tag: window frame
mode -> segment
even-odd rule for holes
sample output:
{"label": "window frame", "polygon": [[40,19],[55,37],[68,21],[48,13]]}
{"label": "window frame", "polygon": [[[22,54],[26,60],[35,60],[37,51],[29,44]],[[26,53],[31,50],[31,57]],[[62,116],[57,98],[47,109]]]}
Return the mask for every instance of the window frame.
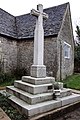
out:
{"label": "window frame", "polygon": [[[71,45],[69,43],[65,42],[64,41],[64,58],[69,59],[70,59],[71,53]],[[65,52],[67,52],[67,56],[65,53]],[[66,44],[66,48],[65,47]],[[67,48],[67,50],[65,49]]]}

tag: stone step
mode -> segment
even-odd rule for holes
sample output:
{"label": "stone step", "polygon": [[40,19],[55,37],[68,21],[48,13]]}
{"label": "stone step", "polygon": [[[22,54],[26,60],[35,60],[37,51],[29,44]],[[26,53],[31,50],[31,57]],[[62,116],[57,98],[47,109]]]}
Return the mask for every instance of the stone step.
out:
{"label": "stone step", "polygon": [[68,105],[76,102],[80,102],[80,94],[76,94],[72,93],[72,95],[61,98],[58,100],[62,101],[62,106]]}
{"label": "stone step", "polygon": [[68,89],[64,88],[60,90],[54,90],[56,97],[56,98],[60,98],[72,95],[72,93],[71,89]]}
{"label": "stone step", "polygon": [[12,105],[18,109],[21,113],[25,114],[29,117],[30,117],[34,116],[38,114],[38,115],[42,113],[50,111],[55,109],[60,108],[63,106],[70,105],[71,103],[71,105],[76,102],[79,102],[80,100],[80,95],[78,94],[72,94],[72,95],[62,98],[61,98],[58,100],[53,100],[40,103],[32,105],[27,104],[27,103],[22,100],[21,100],[18,98],[14,96],[10,96],[9,98]]}
{"label": "stone step", "polygon": [[29,104],[34,104],[46,101],[51,100],[53,100],[53,93],[49,92],[51,93],[45,93],[34,95],[21,90],[16,88],[13,86],[7,86],[6,89],[7,92],[21,99]]}
{"label": "stone step", "polygon": [[21,81],[22,80],[17,80],[19,81],[15,81],[14,84],[15,87],[27,92],[31,93],[32,94],[36,94],[43,93],[52,92],[53,90],[53,84],[51,83],[47,84],[35,85]]}
{"label": "stone step", "polygon": [[40,78],[36,78],[29,76],[23,76],[22,79],[23,83],[24,82],[30,83],[35,85],[44,84],[54,83],[55,82],[55,78],[54,77],[50,77]]}
{"label": "stone step", "polygon": [[34,105],[30,105],[22,100],[14,96],[10,96],[9,98],[10,102],[13,106],[14,107],[19,110],[22,114],[26,114],[29,118],[30,117],[34,116],[38,114],[38,115],[42,113],[47,112],[51,110],[57,109],[57,108],[61,107],[61,101],[57,101],[53,100],[40,103]]}

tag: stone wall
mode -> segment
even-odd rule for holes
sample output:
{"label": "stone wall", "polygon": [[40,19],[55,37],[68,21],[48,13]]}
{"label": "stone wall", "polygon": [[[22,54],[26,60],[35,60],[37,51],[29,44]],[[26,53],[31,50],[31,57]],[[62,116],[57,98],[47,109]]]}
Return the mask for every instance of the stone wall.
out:
{"label": "stone wall", "polygon": [[[69,5],[64,16],[63,22],[62,25],[60,32],[58,36],[57,46],[58,50],[57,48],[58,52],[57,50],[58,54],[58,61],[59,65],[58,66],[58,70],[57,75],[58,79],[63,79],[67,76],[71,75],[73,73],[74,67],[74,48],[73,33],[72,28],[71,17],[69,7]],[[70,52],[70,58],[68,59],[64,57],[64,41],[69,44],[71,45]]]}
{"label": "stone wall", "polygon": [[[1,40],[0,47],[0,60],[2,64],[2,68],[4,71],[5,72],[12,72],[18,68],[20,70],[26,70],[27,75],[30,75],[30,70],[31,66],[33,63],[33,50],[34,48],[33,43],[33,39],[25,40],[26,39],[18,40],[16,42],[16,40],[4,37],[0,37],[0,42]],[[56,77],[57,67],[57,49],[56,45],[57,46],[56,42],[57,38],[55,37],[56,38],[52,37],[47,37],[45,38],[44,49],[44,64],[46,65],[47,71],[47,76],[52,76]]]}
{"label": "stone wall", "polygon": [[1,48],[0,56],[1,66],[0,66],[4,72],[9,72],[9,73],[16,69],[17,63],[17,43],[14,39],[10,38],[12,39],[4,37],[0,37],[0,50]]}
{"label": "stone wall", "polygon": [[[19,40],[17,46],[18,44],[18,57],[17,55],[18,59],[18,68],[21,69],[26,69],[27,73],[27,75],[30,75],[30,68],[33,63],[33,39],[28,39],[30,40]],[[57,52],[56,45],[56,40],[57,40],[56,38],[48,37],[49,38],[45,38],[45,41],[44,46],[45,46],[44,53],[44,64],[46,65],[47,69],[47,76],[56,76],[57,66],[57,59],[56,61],[57,57],[56,52],[57,54],[56,50]]]}
{"label": "stone wall", "polygon": [[18,69],[22,70],[26,70],[28,76],[29,74],[30,76],[30,68],[33,62],[33,39],[25,40],[21,39],[23,40],[19,40],[17,43],[17,49],[18,47],[17,52],[18,52],[17,57],[17,62],[18,64],[17,65]]}
{"label": "stone wall", "polygon": [[58,66],[57,59],[57,38],[55,37],[56,38],[52,37],[49,37],[45,39],[45,44],[44,42],[45,47],[44,58],[44,63],[46,66],[47,72],[47,76],[54,76],[56,79],[57,70],[58,68],[57,64]]}

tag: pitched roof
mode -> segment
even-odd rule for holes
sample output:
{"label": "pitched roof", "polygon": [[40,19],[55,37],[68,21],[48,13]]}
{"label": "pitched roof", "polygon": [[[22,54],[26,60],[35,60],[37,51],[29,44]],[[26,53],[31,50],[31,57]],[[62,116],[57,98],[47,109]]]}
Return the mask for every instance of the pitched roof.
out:
{"label": "pitched roof", "polygon": [[[13,16],[1,9],[0,10],[0,32],[1,34],[16,38],[20,39],[25,38],[32,38],[34,36],[34,32],[36,20],[36,17],[32,16],[33,15],[27,14],[23,15],[14,17],[15,16]],[[49,16],[50,17],[46,20],[44,20],[44,35],[47,36],[53,35],[57,35],[60,29],[62,22],[64,14],[66,10],[66,8],[69,3],[67,3],[57,6],[45,9],[44,8],[44,12],[48,14]]]}
{"label": "pitched roof", "polygon": [[16,28],[15,21],[15,17],[5,11],[1,9],[0,10],[0,34],[5,35],[12,37],[14,37],[15,39],[16,35]]}

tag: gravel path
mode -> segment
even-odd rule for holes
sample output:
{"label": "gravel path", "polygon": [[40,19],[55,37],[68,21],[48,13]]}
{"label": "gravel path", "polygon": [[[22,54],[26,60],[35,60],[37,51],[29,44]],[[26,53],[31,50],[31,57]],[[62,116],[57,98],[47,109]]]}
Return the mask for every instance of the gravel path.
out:
{"label": "gravel path", "polygon": [[77,108],[77,109],[71,112],[66,114],[63,116],[59,118],[53,120],[80,120],[80,108]]}

